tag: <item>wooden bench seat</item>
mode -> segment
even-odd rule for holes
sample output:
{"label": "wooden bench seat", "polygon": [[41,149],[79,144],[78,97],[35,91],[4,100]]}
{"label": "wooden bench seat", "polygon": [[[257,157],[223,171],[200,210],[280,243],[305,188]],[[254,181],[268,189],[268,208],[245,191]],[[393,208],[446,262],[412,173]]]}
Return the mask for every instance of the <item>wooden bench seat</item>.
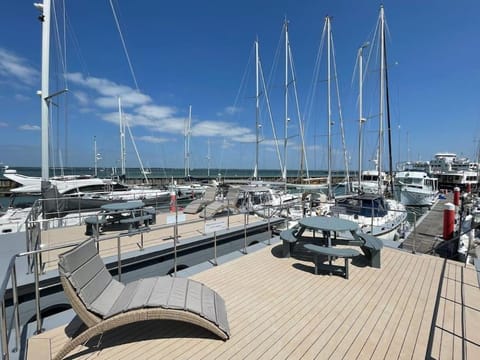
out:
{"label": "wooden bench seat", "polygon": [[280,234],[280,238],[282,241],[283,257],[287,257],[288,258],[293,253],[293,249],[295,244],[298,240],[296,236],[298,231],[298,228],[293,228],[282,231]]}
{"label": "wooden bench seat", "polygon": [[364,241],[363,245],[360,246],[363,252],[368,260],[371,267],[377,268],[381,268],[381,250],[383,247],[383,242],[379,239],[372,235],[359,232],[357,234],[360,239]]}
{"label": "wooden bench seat", "polygon": [[122,224],[128,224],[129,226],[129,230],[130,232],[133,228],[137,228],[143,223],[146,227],[152,219],[152,215],[140,215],[142,216],[137,216],[125,218],[120,220],[121,225]]}
{"label": "wooden bench seat", "polygon": [[105,218],[96,216],[89,216],[84,219],[85,225],[86,223],[86,228],[85,235],[90,236],[94,234],[94,230],[97,231],[98,229],[98,234],[101,230],[101,227],[107,223],[107,221]]}
{"label": "wooden bench seat", "polygon": [[[325,247],[313,244],[305,244],[304,247],[312,253],[314,258],[315,266],[315,274],[318,274],[320,269],[326,270],[331,274],[335,272],[340,274],[347,279],[349,278],[349,264],[348,259],[361,255],[357,250],[349,248]],[[331,264],[331,260],[329,260],[329,264],[323,264],[322,259],[320,259],[320,256],[326,256],[331,257],[344,258],[345,262],[345,266],[339,266]]]}

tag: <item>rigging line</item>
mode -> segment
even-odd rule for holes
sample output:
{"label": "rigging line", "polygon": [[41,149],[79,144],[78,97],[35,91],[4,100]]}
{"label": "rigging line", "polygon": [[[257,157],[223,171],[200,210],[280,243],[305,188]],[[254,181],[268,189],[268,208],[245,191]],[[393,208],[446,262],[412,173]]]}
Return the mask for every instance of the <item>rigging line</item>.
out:
{"label": "rigging line", "polygon": [[[57,67],[60,64],[61,71],[56,70],[56,74],[61,73],[61,80],[56,75],[57,87],[59,89],[61,85],[57,82],[63,82],[63,87],[68,88],[66,57],[66,50],[65,11],[65,3],[63,2],[63,42],[63,47],[62,44],[60,30],[60,24],[57,12],[57,7],[52,6],[53,15],[52,13],[54,32],[55,49],[57,50],[57,58],[60,61],[56,62]],[[60,109],[56,113],[57,123],[56,131],[57,129],[56,145],[51,145],[57,148],[51,151],[53,160],[55,163],[55,154],[60,154]],[[66,163],[68,166],[68,113],[66,107],[64,109],[65,113],[64,117],[65,121],[64,128],[64,150]],[[57,105],[51,101],[49,105],[55,105],[58,110],[58,105]],[[50,127],[53,129],[53,120]],[[63,174],[63,163],[62,166],[62,176]]]}
{"label": "rigging line", "polygon": [[301,156],[303,161],[305,161],[306,173],[308,178],[310,177],[309,172],[308,162],[305,149],[305,145],[304,126],[301,115],[296,84],[296,75],[293,57],[290,45],[289,46],[288,51],[290,68],[292,79],[296,109],[297,114],[301,140],[302,144]]}
{"label": "rigging line", "polygon": [[245,89],[246,84],[247,80],[245,80],[249,77],[251,64],[252,62],[253,55],[253,51],[252,50],[249,54],[248,60],[245,68],[242,77],[234,102],[234,108],[237,105],[240,97],[240,95],[243,89]]}
{"label": "rigging line", "polygon": [[82,69],[82,73],[84,73],[88,76],[90,76],[90,74],[88,70],[86,62],[83,57],[78,39],[75,34],[75,31],[73,25],[70,21],[70,18],[67,16],[65,20],[66,22],[66,27],[71,30],[69,30],[68,33],[71,37],[71,41],[74,51],[75,51],[80,63]]}
{"label": "rigging line", "polygon": [[109,0],[109,1],[112,11],[117,28],[122,44],[123,48],[130,70],[137,91],[140,91],[139,88],[138,84],[134,71],[133,67],[126,45],[121,29],[115,9],[113,5],[112,0]]}
{"label": "rigging line", "polygon": [[[320,75],[321,61],[323,55],[323,51],[326,35],[326,22],[324,24],[321,37],[320,42],[316,56],[314,68],[312,76],[312,81],[310,85],[310,89],[306,101],[306,119],[311,119],[313,108],[314,98],[316,97],[317,87],[317,83]],[[308,120],[305,123],[309,124]]]}
{"label": "rigging line", "polygon": [[[65,40],[63,47],[60,40],[61,38],[59,28],[59,21],[58,21],[56,8],[54,5],[52,8],[53,12],[55,37],[56,43],[58,50],[59,54],[61,54],[64,56],[59,56],[62,69],[63,73],[64,83],[65,81],[65,87],[67,87],[66,65],[66,58],[64,58],[64,57],[66,53]],[[65,39],[65,35],[64,33],[64,37]]]}
{"label": "rigging line", "polygon": [[266,85],[263,70],[260,59],[259,60],[259,70],[262,83],[264,90],[266,105],[268,112],[272,128],[272,132],[274,137],[275,148],[277,155],[279,161],[280,169],[283,169],[283,163],[280,151],[278,138],[277,135],[276,130],[273,119],[273,115],[271,109],[270,102]]}
{"label": "rigging line", "polygon": [[277,69],[280,62],[279,60],[283,44],[284,35],[285,23],[284,25],[283,23],[282,28],[275,52],[269,74],[267,79],[267,83],[266,84],[269,89],[273,88],[272,82]]}
{"label": "rigging line", "polygon": [[335,49],[333,39],[333,33],[331,36],[332,48],[333,66],[335,81],[335,85],[337,98],[338,114],[340,121],[341,135],[344,154],[345,169],[347,181],[347,184],[349,184],[349,170],[347,152],[347,148],[346,143],[344,126],[342,110],[340,96],[338,81],[338,76],[336,62]]}
{"label": "rigging line", "polygon": [[143,163],[141,159],[132,133],[130,128],[128,120],[125,117],[125,121],[126,127],[129,133],[131,140],[133,146],[139,162],[141,167],[141,171],[145,179],[146,184],[148,185],[149,183],[149,181],[144,169]]}

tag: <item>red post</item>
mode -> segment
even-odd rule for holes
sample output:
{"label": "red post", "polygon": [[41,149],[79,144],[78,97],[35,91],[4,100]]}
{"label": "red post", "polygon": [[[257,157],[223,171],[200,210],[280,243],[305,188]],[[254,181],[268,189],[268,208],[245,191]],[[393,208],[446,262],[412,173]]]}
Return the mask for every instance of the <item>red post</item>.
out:
{"label": "red post", "polygon": [[471,183],[467,183],[466,186],[466,191],[467,193],[471,193]]}
{"label": "red post", "polygon": [[170,212],[175,212],[176,200],[176,193],[175,191],[171,191],[170,194]]}
{"label": "red post", "polygon": [[455,225],[455,205],[451,203],[447,203],[444,205],[443,224],[443,239],[446,240],[453,238],[454,231]]}
{"label": "red post", "polygon": [[460,204],[460,189],[459,187],[455,187],[454,190],[454,195],[453,202],[455,206],[459,206]]}

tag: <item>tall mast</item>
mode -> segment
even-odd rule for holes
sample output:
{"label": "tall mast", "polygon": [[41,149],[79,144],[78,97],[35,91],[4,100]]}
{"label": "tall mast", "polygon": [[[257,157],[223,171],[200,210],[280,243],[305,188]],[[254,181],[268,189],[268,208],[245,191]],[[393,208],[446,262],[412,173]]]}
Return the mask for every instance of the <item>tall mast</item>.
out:
{"label": "tall mast", "polygon": [[44,0],[43,4],[35,3],[34,6],[41,11],[41,15],[39,18],[42,23],[42,61],[41,93],[40,91],[41,99],[41,159],[41,172],[42,182],[48,181],[49,175],[49,99],[49,61],[50,39],[50,24],[51,2],[50,0]]}
{"label": "tall mast", "polygon": [[286,19],[284,24],[285,28],[285,77],[284,102],[285,109],[284,107],[285,112],[284,133],[285,138],[284,139],[284,162],[283,177],[285,184],[285,191],[287,187],[287,155],[288,133],[288,124],[289,120],[288,115],[288,79],[289,81],[288,74],[288,48],[289,44],[288,33],[288,22]]}
{"label": "tall mast", "polygon": [[126,155],[125,134],[125,125],[123,119],[121,102],[121,98],[119,96],[118,98],[118,107],[119,115],[120,137],[120,146],[121,156],[120,160],[121,164],[121,176],[125,178],[126,170]]}
{"label": "tall mast", "polygon": [[390,190],[393,197],[394,192],[393,175],[393,171],[392,148],[392,138],[391,134],[392,130],[391,128],[390,105],[389,97],[388,76],[387,54],[386,43],[386,39],[385,34],[383,38],[384,44],[383,43],[384,53],[384,69],[385,73],[386,95],[386,100],[387,122],[388,145],[389,165],[389,176]]}
{"label": "tall mast", "polygon": [[385,79],[384,74],[385,76],[384,67],[385,63],[384,61],[385,57],[384,40],[385,31],[384,14],[384,9],[382,4],[380,10],[380,88],[379,121],[379,135],[377,163],[378,177],[378,189],[379,193],[382,193],[382,179],[381,175],[382,169],[382,161],[383,141],[383,137],[384,107],[384,103]]}
{"label": "tall mast", "polygon": [[255,51],[256,65],[255,69],[256,73],[256,115],[255,113],[256,119],[256,144],[255,163],[254,180],[258,180],[259,162],[259,133],[260,129],[259,118],[259,100],[260,96],[259,87],[259,47],[258,40],[255,40]]}
{"label": "tall mast", "polygon": [[94,175],[96,178],[97,174],[97,163],[98,159],[97,148],[96,137],[95,135],[93,139],[94,141]]}
{"label": "tall mast", "polygon": [[207,176],[210,177],[210,163],[211,159],[210,150],[210,139],[208,139],[207,142]]}
{"label": "tall mast", "polygon": [[193,106],[189,105],[189,115],[186,123],[185,130],[185,177],[190,177],[190,141],[191,127],[192,107]]}
{"label": "tall mast", "polygon": [[332,164],[331,133],[331,124],[332,126],[331,115],[332,111],[331,110],[331,26],[330,17],[328,16],[326,17],[327,29],[327,100],[328,122],[328,175],[327,179],[328,191],[328,199],[332,198],[331,169]]}
{"label": "tall mast", "polygon": [[366,120],[363,116],[363,49],[367,47],[370,44],[367,42],[360,47],[358,51],[359,71],[359,144],[358,167],[358,192],[362,191],[361,190],[361,177],[362,171],[363,149],[363,125]]}

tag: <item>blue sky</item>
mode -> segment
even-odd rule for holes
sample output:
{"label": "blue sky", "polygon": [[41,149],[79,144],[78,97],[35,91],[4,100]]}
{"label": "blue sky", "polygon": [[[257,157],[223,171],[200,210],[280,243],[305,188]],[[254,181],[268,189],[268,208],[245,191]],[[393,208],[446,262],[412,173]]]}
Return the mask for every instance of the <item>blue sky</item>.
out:
{"label": "blue sky", "polygon": [[[117,97],[121,96],[124,112],[144,164],[149,167],[184,167],[184,122],[192,105],[191,162],[192,168],[206,168],[209,149],[211,168],[253,168],[255,160],[255,78],[252,43],[258,37],[263,71],[270,80],[268,90],[277,137],[284,138],[283,74],[284,70],[282,28],[285,17],[289,22],[289,36],[295,68],[300,113],[305,122],[308,165],[311,170],[326,168],[326,61],[324,49],[317,80],[312,76],[326,14],[331,16],[339,88],[350,166],[356,169],[358,154],[358,91],[355,67],[358,47],[366,41],[372,41],[381,2],[371,0],[291,1],[286,0],[242,1],[113,1],[135,76],[131,72],[108,0],[66,0],[67,25],[64,37],[63,1],[54,1],[61,41],[52,38],[51,93],[68,87],[69,93],[58,98],[52,117],[52,163],[58,166],[93,166],[93,137],[101,154],[100,167],[118,166],[120,155]],[[389,34],[387,39],[393,149],[393,160],[430,160],[436,152],[448,151],[470,157],[475,155],[480,137],[480,107],[479,24],[480,2],[473,0],[450,1],[446,0],[385,0],[384,4]],[[40,87],[40,53],[41,27],[31,1],[20,0],[5,2],[0,30],[0,161],[10,166],[40,166],[40,104],[36,92]],[[364,162],[374,157],[378,127],[377,112],[378,85],[366,85],[364,93],[366,124]],[[272,127],[262,96],[260,168],[276,169],[280,166],[273,143]],[[300,140],[292,85],[289,89],[288,169],[298,169]],[[333,98],[333,168],[343,169],[337,102]],[[127,166],[139,166],[129,139],[127,145]],[[373,65],[366,76],[373,79],[378,69]],[[59,53],[67,53],[66,61],[60,59]]]}

